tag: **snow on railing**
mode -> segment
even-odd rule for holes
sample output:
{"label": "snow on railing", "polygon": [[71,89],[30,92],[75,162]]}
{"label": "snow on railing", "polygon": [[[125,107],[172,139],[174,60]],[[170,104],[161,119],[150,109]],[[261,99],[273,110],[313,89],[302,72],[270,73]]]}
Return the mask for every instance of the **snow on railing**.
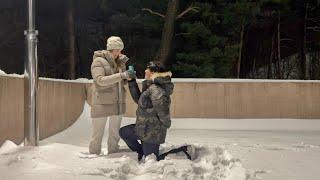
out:
{"label": "snow on railing", "polygon": [[[320,80],[303,80],[283,79],[231,79],[211,78],[174,78],[171,80],[175,83],[284,83],[288,82],[289,83],[320,83]],[[61,79],[49,78],[41,77],[38,79],[43,80],[59,82],[80,83],[91,83],[94,81],[91,79],[83,78],[79,78],[75,80]],[[15,74],[6,74],[4,71],[0,70],[0,76],[12,77],[23,78],[24,76],[25,75]],[[145,79],[138,79],[137,82],[141,82]]]}

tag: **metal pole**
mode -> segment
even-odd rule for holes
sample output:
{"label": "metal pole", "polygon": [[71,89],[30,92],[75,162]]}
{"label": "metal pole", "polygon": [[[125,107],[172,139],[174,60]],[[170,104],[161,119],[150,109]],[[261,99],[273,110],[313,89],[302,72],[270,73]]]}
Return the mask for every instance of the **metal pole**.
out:
{"label": "metal pole", "polygon": [[24,84],[24,126],[24,146],[37,146],[39,141],[39,125],[37,119],[37,100],[38,80],[37,43],[38,42],[37,38],[38,32],[35,28],[35,4],[34,0],[28,0],[28,28],[25,32],[26,44],[26,51],[27,55],[25,59]]}

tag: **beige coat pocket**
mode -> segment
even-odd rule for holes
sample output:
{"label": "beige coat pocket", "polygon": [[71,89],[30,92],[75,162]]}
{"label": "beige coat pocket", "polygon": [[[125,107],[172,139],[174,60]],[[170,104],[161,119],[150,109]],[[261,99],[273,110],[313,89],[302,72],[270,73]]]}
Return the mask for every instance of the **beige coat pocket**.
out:
{"label": "beige coat pocket", "polygon": [[112,88],[108,89],[106,89],[101,92],[102,91],[95,92],[94,94],[93,103],[96,104],[100,105],[103,104],[117,104],[118,97],[117,99],[117,97],[114,89]]}

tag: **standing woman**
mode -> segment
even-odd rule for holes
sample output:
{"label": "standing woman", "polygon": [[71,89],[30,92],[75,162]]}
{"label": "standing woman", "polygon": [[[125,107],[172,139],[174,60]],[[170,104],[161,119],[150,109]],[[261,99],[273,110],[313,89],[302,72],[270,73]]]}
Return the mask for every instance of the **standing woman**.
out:
{"label": "standing woman", "polygon": [[125,94],[124,84],[126,84],[128,79],[135,78],[135,71],[126,71],[126,62],[130,59],[121,53],[124,47],[122,40],[118,37],[113,36],[107,39],[107,48],[108,49],[94,52],[93,61],[91,67],[91,72],[94,84],[91,113],[93,129],[91,141],[89,147],[89,152],[93,154],[101,154],[101,145],[106,124],[109,119],[108,154],[117,152],[119,148],[118,144],[120,139],[119,135],[119,131],[123,114],[125,113]]}
{"label": "standing woman", "polygon": [[[132,98],[138,105],[136,113],[136,124],[133,124],[120,128],[120,136],[126,143],[131,150],[138,153],[138,160],[140,161],[143,156],[147,156],[153,154],[160,160],[164,159],[166,155],[180,152],[184,152],[189,160],[194,158],[195,151],[193,146],[183,146],[163,154],[159,155],[159,148],[160,144],[164,143],[166,138],[167,130],[171,125],[170,109],[171,99],[170,97],[173,92],[174,86],[171,80],[172,73],[166,69],[162,63],[158,62],[151,62],[147,66],[145,73],[145,81],[142,82],[142,93],[140,90],[135,79],[129,81],[129,87]],[[141,144],[137,141],[140,140]]]}

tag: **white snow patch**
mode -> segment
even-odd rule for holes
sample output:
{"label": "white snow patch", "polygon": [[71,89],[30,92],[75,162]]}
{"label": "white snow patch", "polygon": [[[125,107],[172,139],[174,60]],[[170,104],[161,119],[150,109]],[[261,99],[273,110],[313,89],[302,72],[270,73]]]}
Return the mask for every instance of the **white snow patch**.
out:
{"label": "white snow patch", "polygon": [[[75,80],[59,79],[51,78],[39,77],[40,80],[52,81],[57,82],[61,82],[78,83],[91,83],[94,81],[91,79],[83,78],[79,78]],[[6,74],[4,71],[0,70],[0,75],[2,76],[11,77],[24,78],[24,74]]]}
{"label": "white snow patch", "polygon": [[303,142],[301,142],[299,143],[291,145],[296,148],[300,148],[304,149],[308,148],[306,149],[311,148],[320,148],[320,145],[314,145]]}
{"label": "white snow patch", "polygon": [[0,76],[14,77],[22,78],[24,77],[23,73],[22,75],[14,73],[12,74],[8,74],[2,70],[0,68]]}
{"label": "white snow patch", "polygon": [[296,83],[320,83],[320,80],[291,80],[273,79],[229,79],[211,78],[173,78],[172,80],[173,82],[182,83],[223,83],[260,83],[264,82],[271,83],[283,83],[287,82]]}
{"label": "white snow patch", "polygon": [[[18,152],[8,154],[0,161],[0,173],[3,168],[2,164],[6,164],[7,168],[14,169],[19,168],[20,173],[32,173],[32,179],[41,178],[55,174],[60,174],[61,179],[68,179],[69,176],[88,176],[94,179],[98,177],[103,177],[107,179],[126,179],[130,180],[143,179],[154,180],[163,179],[207,179],[230,180],[241,180],[250,179],[251,176],[242,165],[241,161],[232,157],[225,148],[213,145],[192,144],[196,147],[196,157],[194,161],[189,161],[183,153],[169,156],[164,160],[157,162],[154,157],[150,156],[144,159],[142,163],[137,162],[137,154],[127,149],[122,141],[121,150],[125,147],[126,151],[108,155],[105,153],[101,155],[92,155],[88,154],[88,143],[91,133],[91,119],[89,115],[90,106],[85,102],[84,110],[76,123],[64,131],[42,142],[40,147],[30,149],[30,147],[24,147]],[[181,146],[181,143],[170,142],[176,145],[168,144],[161,145],[160,153],[162,153],[177,147]],[[8,172],[5,170],[10,179],[17,173],[13,170]]]}
{"label": "white snow patch", "polygon": [[238,159],[234,159],[227,151],[220,147],[205,147],[197,146],[197,151],[198,157],[194,161],[190,161],[183,157],[179,157],[175,155],[172,155],[164,160],[157,162],[154,156],[148,156],[143,164],[138,164],[136,160],[126,156],[122,157],[120,166],[117,169],[117,173],[109,175],[111,178],[138,179],[209,179],[244,180],[247,176],[246,171]]}
{"label": "white snow patch", "polygon": [[6,75],[6,73],[2,70],[0,68],[0,75]]}
{"label": "white snow patch", "polygon": [[[41,146],[36,148],[24,147],[26,149],[19,152],[13,153],[3,156],[0,162],[0,172],[6,172],[10,179],[15,179],[17,173],[26,174],[32,174],[32,179],[42,178],[46,176],[51,176],[55,174],[63,175],[60,179],[68,179],[69,174],[78,177],[84,175],[91,177],[93,179],[98,176],[104,177],[107,179],[126,179],[130,180],[143,179],[153,180],[166,179],[208,179],[231,180],[245,180],[248,176],[240,161],[233,158],[226,150],[221,147],[211,147],[197,146],[198,157],[193,161],[177,156],[170,156],[170,158],[157,162],[154,157],[149,156],[141,163],[138,162],[136,153],[130,152],[125,152],[113,154],[109,156],[103,155],[85,159],[78,157],[78,153],[86,149],[83,147],[54,143]],[[19,167],[19,172],[15,171]]]}
{"label": "white snow patch", "polygon": [[[320,80],[292,80],[272,79],[230,79],[210,78],[172,78],[173,83],[225,83],[258,83],[264,82],[271,83],[283,83],[287,82],[294,83],[320,83]],[[41,77],[39,79],[43,80],[56,81],[61,82],[82,83],[91,83],[94,81],[91,79],[81,78],[74,80],[58,79]],[[6,74],[4,71],[0,70],[0,75],[12,77],[18,77],[23,78],[24,76],[23,74],[19,75],[20,74]],[[141,82],[145,79],[137,79],[138,82]]]}
{"label": "white snow patch", "polygon": [[9,153],[12,152],[18,148],[19,146],[12,142],[13,141],[7,140],[2,144],[2,146],[0,148],[0,155],[3,154]]}
{"label": "white snow patch", "polygon": [[61,82],[76,83],[93,83],[93,80],[91,79],[81,78],[74,80],[59,79],[49,78],[40,77],[39,79],[42,80],[57,82]]}

